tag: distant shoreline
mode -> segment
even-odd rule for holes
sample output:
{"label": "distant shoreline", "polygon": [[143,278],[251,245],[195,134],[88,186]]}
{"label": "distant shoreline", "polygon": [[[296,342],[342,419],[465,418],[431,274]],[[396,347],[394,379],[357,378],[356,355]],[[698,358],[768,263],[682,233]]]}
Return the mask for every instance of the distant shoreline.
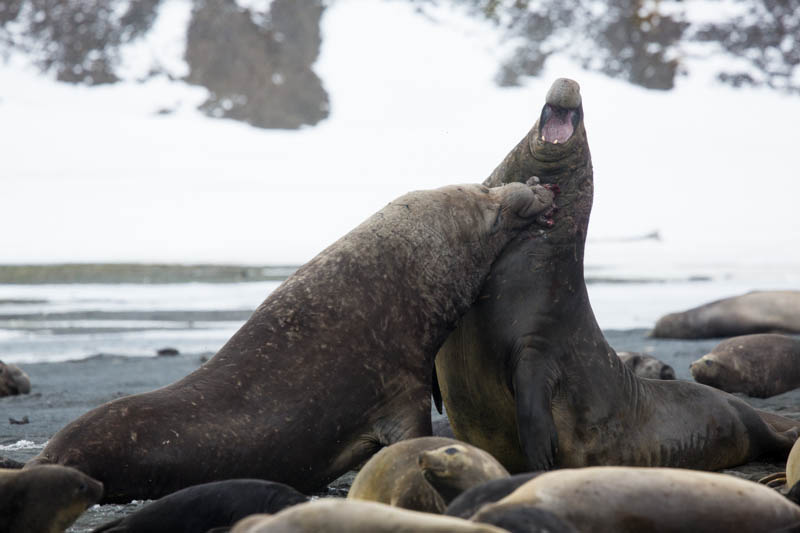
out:
{"label": "distant shoreline", "polygon": [[272,281],[283,281],[297,269],[298,265],[279,265],[253,266],[222,264],[165,264],[129,263],[61,263],[57,264],[38,264],[0,265],[0,284],[68,284],[79,283],[122,284],[164,284],[197,282],[204,283],[226,283]]}

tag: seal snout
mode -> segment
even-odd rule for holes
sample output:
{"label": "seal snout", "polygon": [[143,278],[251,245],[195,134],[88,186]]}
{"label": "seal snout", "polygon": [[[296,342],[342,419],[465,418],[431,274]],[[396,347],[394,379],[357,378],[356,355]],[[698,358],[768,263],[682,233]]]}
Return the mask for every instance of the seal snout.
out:
{"label": "seal snout", "polygon": [[571,138],[582,118],[582,103],[579,84],[573,80],[565,78],[560,78],[553,83],[547,94],[545,106],[543,107],[539,122],[540,126],[540,137],[543,142],[555,144],[564,143]]}

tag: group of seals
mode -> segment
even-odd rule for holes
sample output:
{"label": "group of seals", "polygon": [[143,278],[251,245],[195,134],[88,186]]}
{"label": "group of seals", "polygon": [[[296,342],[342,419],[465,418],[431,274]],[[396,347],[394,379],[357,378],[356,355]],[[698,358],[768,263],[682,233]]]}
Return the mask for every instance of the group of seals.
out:
{"label": "group of seals", "polygon": [[731,393],[743,393],[754,397],[767,398],[800,387],[800,340],[780,334],[754,334],[730,338],[720,343],[710,352],[691,364],[690,368],[693,377],[697,381]]}
{"label": "group of seals", "polygon": [[0,397],[22,394],[28,394],[31,389],[30,379],[26,373],[16,365],[3,363],[5,362],[0,361]]}
{"label": "group of seals", "polygon": [[448,504],[463,491],[486,481],[509,476],[507,470],[486,452],[468,444],[441,437],[420,437],[399,442],[385,448],[376,454],[361,468],[348,493],[348,499],[376,501],[412,510],[436,513],[443,513]]}
{"label": "group of seals", "polygon": [[668,314],[659,319],[651,333],[652,337],[693,339],[736,336],[760,333],[800,333],[800,291],[756,291],[715,301],[681,312]]}
{"label": "group of seals", "polygon": [[455,437],[489,451],[511,472],[597,465],[668,466],[714,470],[742,464],[764,454],[787,454],[797,435],[795,428],[779,434],[746,402],[716,389],[692,382],[639,379],[618,357],[605,339],[590,307],[583,271],[584,246],[592,202],[592,169],[578,84],[564,79],[556,81],[548,94],[541,118],[484,183],[489,186],[527,180],[531,175],[559,188],[553,228],[529,229],[511,242],[495,262],[480,295],[436,356],[436,373]]}
{"label": "group of seals", "polygon": [[39,467],[22,470],[0,470],[0,531],[4,533],[60,533],[68,527],[90,506],[98,502],[103,494],[103,484],[72,468],[53,465],[44,465]]}
{"label": "group of seals", "polygon": [[406,194],[391,203],[308,262],[271,293],[247,321],[211,360],[183,379],[155,391],[120,398],[93,409],[56,433],[41,453],[25,466],[52,463],[72,466],[102,481],[106,487],[105,502],[125,502],[135,499],[154,499],[188,486],[229,478],[260,478],[285,483],[305,492],[320,488],[367,459],[382,446],[413,437],[430,435],[433,359],[442,341],[476,297],[494,260],[513,236],[538,221],[547,226],[555,192],[543,186],[517,183],[495,188],[476,185],[451,186]]}

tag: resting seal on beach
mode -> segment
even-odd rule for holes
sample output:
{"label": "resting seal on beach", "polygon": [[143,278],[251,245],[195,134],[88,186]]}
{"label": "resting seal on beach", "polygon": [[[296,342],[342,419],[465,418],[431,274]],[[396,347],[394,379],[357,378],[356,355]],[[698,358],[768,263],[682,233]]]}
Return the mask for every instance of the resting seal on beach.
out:
{"label": "resting seal on beach", "polygon": [[800,387],[800,340],[788,336],[776,334],[755,334],[735,337],[723,341],[710,352],[690,365],[692,375],[696,381],[732,393],[743,393],[754,397],[767,398]]}
{"label": "resting seal on beach", "polygon": [[231,531],[233,533],[393,533],[403,532],[448,533],[508,533],[508,531],[486,524],[477,523],[457,518],[399,508],[376,502],[336,498],[324,498],[295,506],[272,516],[262,515],[254,515],[239,521]]}
{"label": "resting seal on beach", "polygon": [[617,352],[620,359],[639,377],[651,379],[675,379],[675,373],[673,368],[655,357],[647,354],[635,352]]}
{"label": "resting seal on beach", "polygon": [[756,291],[715,301],[681,312],[669,314],[659,318],[650,336],[661,338],[681,338],[692,339],[736,336],[761,333],[800,333],[800,291],[784,290],[786,291]]}
{"label": "resting seal on beach", "polygon": [[188,533],[205,532],[213,528],[232,526],[238,521],[252,514],[261,513],[274,514],[290,506],[308,501],[308,497],[285,484],[253,479],[232,479],[192,486],[175,492],[148,504],[133,513],[105,524],[93,530],[92,533]]}
{"label": "resting seal on beach", "polygon": [[776,491],[754,482],[723,474],[671,468],[592,467],[579,469],[563,469],[545,473],[528,482],[498,502],[483,507],[472,519],[480,521],[482,516],[529,507],[550,512],[575,526],[576,530],[603,533],[632,533],[649,532],[668,533],[701,532],[714,533],[721,532],[758,533],[780,531],[795,531],[800,523],[800,507],[786,499]]}
{"label": "resting seal on beach", "polygon": [[461,315],[475,299],[494,259],[513,236],[537,221],[547,224],[555,193],[545,187],[518,183],[496,188],[465,184],[409,193],[392,202],[310,261],[277,287],[212,359],[183,379],[155,391],[120,398],[93,409],[56,433],[42,452],[25,466],[52,462],[72,466],[104,482],[107,502],[157,498],[190,485],[237,477],[258,478],[285,483],[305,492],[318,489],[366,460],[382,446],[431,433],[432,358]]}
{"label": "resting seal on beach", "polygon": [[12,395],[24,394],[28,394],[31,389],[30,379],[24,371],[15,365],[11,364],[6,364],[0,361],[0,397]]}
{"label": "resting seal on beach", "polygon": [[4,533],[51,533],[62,532],[74,522],[87,508],[100,500],[103,492],[103,484],[72,468],[53,465],[45,465],[39,467],[22,470],[0,470],[0,531]]}
{"label": "resting seal on beach", "polygon": [[478,298],[445,343],[436,358],[436,370],[446,410],[456,438],[488,451],[512,473],[566,467],[601,465],[672,466],[713,470],[738,465],[764,454],[788,454],[797,434],[793,427],[784,434],[776,432],[746,402],[718,390],[691,382],[640,379],[623,363],[605,339],[590,306],[583,271],[584,245],[592,203],[592,169],[577,82],[562,79],[553,83],[538,123],[485,182],[492,185],[524,179],[532,174],[559,188],[552,229],[529,229],[511,242],[496,261]]}
{"label": "resting seal on beach", "polygon": [[442,513],[453,498],[465,490],[489,480],[508,476],[506,469],[487,453],[475,447],[452,439],[440,437],[419,437],[398,442],[381,450],[370,458],[357,474],[348,493],[348,499],[375,501],[412,510],[435,513]]}

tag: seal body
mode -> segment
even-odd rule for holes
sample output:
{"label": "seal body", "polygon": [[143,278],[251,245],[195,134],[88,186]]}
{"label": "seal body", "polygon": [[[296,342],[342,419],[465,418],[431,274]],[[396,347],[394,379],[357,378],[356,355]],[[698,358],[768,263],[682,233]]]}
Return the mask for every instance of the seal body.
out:
{"label": "seal body", "polygon": [[376,502],[346,499],[325,498],[295,506],[272,516],[256,515],[246,518],[236,524],[230,533],[339,533],[343,532],[362,533],[386,533],[409,532],[443,533],[509,533],[504,529],[451,517],[399,508]]}
{"label": "seal body", "polygon": [[467,519],[474,515],[483,505],[495,502],[503,498],[524,484],[543,472],[539,471],[512,475],[512,476],[491,480],[466,490],[450,502],[446,509],[444,514]]}
{"label": "seal body", "polygon": [[53,465],[45,465],[25,470],[0,470],[0,530],[4,533],[60,533],[68,527],[91,505],[99,501],[103,492],[103,484],[72,468]]}
{"label": "seal body", "polygon": [[800,333],[800,291],[756,291],[733,297],[718,300],[681,312],[668,314],[659,319],[651,333],[652,337],[671,338],[685,338],[689,339],[702,338],[727,337],[761,333]]}
{"label": "seal body", "polygon": [[308,497],[285,484],[253,479],[233,479],[192,486],[175,492],[145,506],[131,514],[98,527],[91,533],[193,533],[219,527],[230,526],[251,514],[262,513],[274,514],[287,507],[308,501]]}
{"label": "seal body", "polygon": [[286,483],[302,491],[316,490],[362,462],[381,447],[411,437],[430,435],[433,357],[446,336],[477,295],[494,259],[511,238],[552,207],[553,193],[545,187],[515,184],[494,189],[474,184],[410,193],[397,199],[304,265],[270,294],[249,319],[212,359],[183,379],[155,391],[121,398],[97,407],[61,429],[28,465],[51,463],[71,465],[104,482],[107,502],[154,499],[191,485],[232,478],[257,478]]}
{"label": "seal body", "polygon": [[452,439],[440,437],[421,437],[402,441],[385,448],[371,457],[358,473],[348,493],[348,499],[375,501],[412,510],[436,513],[442,513],[451,500],[466,489],[492,479],[509,476],[507,470],[487,453],[475,447]]}
{"label": "seal body", "polygon": [[631,368],[635,375],[642,378],[655,379],[675,379],[675,373],[673,368],[653,356],[641,353],[633,352],[617,352],[622,362]]}
{"label": "seal body", "polygon": [[800,507],[786,499],[776,491],[754,482],[722,474],[680,469],[660,468],[595,467],[579,469],[565,469],[545,473],[528,482],[500,501],[482,508],[472,519],[480,520],[482,514],[528,506],[550,512],[575,526],[578,531],[605,533],[643,532],[674,533],[690,531],[714,533],[721,532],[752,533],[770,531],[790,531],[800,523]]}
{"label": "seal body", "polygon": [[743,393],[753,397],[767,398],[800,387],[800,340],[788,336],[776,334],[754,334],[735,337],[723,341],[710,352],[691,364],[690,369],[695,381],[732,393]]}
{"label": "seal body", "polygon": [[12,395],[24,394],[28,394],[31,389],[30,379],[26,373],[16,365],[4,363],[0,360],[0,397]]}
{"label": "seal body", "polygon": [[[487,184],[503,183],[537,175],[543,183],[559,187],[553,228],[529,230],[512,241],[495,262],[479,297],[437,354],[436,369],[447,414],[456,437],[490,452],[512,473],[594,465],[671,466],[713,470],[745,463],[762,454],[787,454],[797,434],[794,428],[781,435],[744,401],[712,388],[691,382],[639,379],[606,342],[590,306],[583,271],[584,246],[592,202],[592,166],[580,108],[570,108],[568,102],[548,100],[536,125],[487,180]],[[577,84],[569,80],[557,80],[562,92],[578,92]],[[560,139],[557,144],[544,139]]]}

